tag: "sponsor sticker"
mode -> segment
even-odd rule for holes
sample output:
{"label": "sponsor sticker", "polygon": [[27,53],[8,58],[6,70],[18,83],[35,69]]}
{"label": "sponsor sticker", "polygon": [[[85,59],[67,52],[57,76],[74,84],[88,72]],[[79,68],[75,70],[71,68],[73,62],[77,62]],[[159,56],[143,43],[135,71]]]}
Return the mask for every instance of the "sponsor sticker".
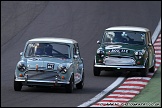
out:
{"label": "sponsor sticker", "polygon": [[114,49],[121,48],[123,46],[119,45],[109,45],[104,48],[106,49]]}

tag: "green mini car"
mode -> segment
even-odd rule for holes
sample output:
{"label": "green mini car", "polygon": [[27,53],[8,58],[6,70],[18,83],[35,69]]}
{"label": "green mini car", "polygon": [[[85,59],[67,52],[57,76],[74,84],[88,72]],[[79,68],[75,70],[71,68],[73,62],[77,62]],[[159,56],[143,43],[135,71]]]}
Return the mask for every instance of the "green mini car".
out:
{"label": "green mini car", "polygon": [[20,53],[21,57],[16,66],[14,78],[14,90],[19,92],[22,88],[22,86],[36,87],[40,86],[47,87],[65,87],[66,92],[68,93],[72,93],[75,85],[77,89],[82,89],[84,84],[84,69],[83,58],[81,58],[78,43],[77,41],[70,39],[63,38],[41,37],[43,38],[38,38],[32,39],[27,41],[23,52]]}
{"label": "green mini car", "polygon": [[115,27],[111,27],[106,29],[103,36],[102,41],[97,41],[98,45],[99,43],[99,47],[97,50],[95,57],[93,66],[93,70],[94,76],[99,76],[102,70],[109,71],[109,70],[113,71],[128,72],[126,71],[133,72],[140,72],[140,73],[142,77],[146,77],[149,71],[152,72],[154,72],[155,60],[155,53],[151,38],[151,33],[149,29],[141,27],[125,26],[119,26]]}

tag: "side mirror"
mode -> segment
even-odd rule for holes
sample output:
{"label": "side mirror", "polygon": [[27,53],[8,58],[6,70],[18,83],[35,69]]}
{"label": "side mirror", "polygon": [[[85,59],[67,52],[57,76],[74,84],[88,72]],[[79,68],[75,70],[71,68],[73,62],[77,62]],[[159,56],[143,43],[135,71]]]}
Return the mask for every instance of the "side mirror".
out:
{"label": "side mirror", "polygon": [[24,55],[23,54],[23,52],[20,52],[20,56]]}
{"label": "side mirror", "polygon": [[101,43],[98,39],[97,44],[101,44]]}
{"label": "side mirror", "polygon": [[79,51],[77,49],[76,54],[79,55]]}
{"label": "side mirror", "polygon": [[150,43],[148,43],[148,46],[152,46],[152,44]]}

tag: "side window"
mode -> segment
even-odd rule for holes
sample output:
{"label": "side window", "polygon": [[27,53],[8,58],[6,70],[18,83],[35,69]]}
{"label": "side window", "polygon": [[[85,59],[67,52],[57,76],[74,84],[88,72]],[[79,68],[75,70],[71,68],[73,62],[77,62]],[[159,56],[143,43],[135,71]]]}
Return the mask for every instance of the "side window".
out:
{"label": "side window", "polygon": [[148,42],[152,44],[151,33],[149,32],[147,33],[148,37]]}
{"label": "side window", "polygon": [[79,55],[80,56],[79,48],[78,44],[74,44],[74,48],[73,52],[74,50],[74,55]]}
{"label": "side window", "polygon": [[75,56],[76,54],[76,48],[74,44],[73,53]]}

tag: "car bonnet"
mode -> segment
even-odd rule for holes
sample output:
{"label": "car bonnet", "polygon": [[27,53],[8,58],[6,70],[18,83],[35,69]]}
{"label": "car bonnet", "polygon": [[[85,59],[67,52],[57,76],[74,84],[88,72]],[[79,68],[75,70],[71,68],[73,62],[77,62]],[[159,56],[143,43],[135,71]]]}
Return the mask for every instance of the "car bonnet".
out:
{"label": "car bonnet", "polygon": [[[28,70],[37,70],[35,69],[42,70],[52,70],[50,69],[54,70],[57,70],[58,65],[64,63],[71,63],[70,59],[55,58],[47,58],[43,57],[45,58],[36,57],[34,58],[27,58],[27,64]],[[54,67],[51,67],[52,66]]]}

